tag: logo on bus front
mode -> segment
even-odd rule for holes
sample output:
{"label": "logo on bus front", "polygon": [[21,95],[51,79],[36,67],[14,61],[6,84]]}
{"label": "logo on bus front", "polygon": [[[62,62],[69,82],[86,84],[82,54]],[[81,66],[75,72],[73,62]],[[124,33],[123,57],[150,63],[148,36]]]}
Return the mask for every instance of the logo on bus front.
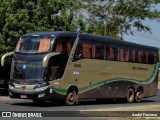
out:
{"label": "logo on bus front", "polygon": [[22,91],[26,89],[26,86],[22,86]]}
{"label": "logo on bus front", "polygon": [[27,68],[25,63],[23,66],[23,69],[26,69]]}

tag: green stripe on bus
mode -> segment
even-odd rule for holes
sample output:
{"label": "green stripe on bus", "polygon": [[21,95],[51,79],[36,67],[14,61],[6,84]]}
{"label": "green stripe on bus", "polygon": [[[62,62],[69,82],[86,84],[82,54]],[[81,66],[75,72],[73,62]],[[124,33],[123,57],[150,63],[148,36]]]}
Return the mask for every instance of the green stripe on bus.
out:
{"label": "green stripe on bus", "polygon": [[88,89],[92,89],[94,87],[99,86],[103,84],[112,82],[122,80],[130,81],[140,83],[138,84],[146,83],[146,84],[151,81],[152,78],[153,80],[153,76],[154,77],[156,73],[155,73],[158,66],[158,65],[157,63],[154,67],[153,71],[150,77],[146,80],[140,80],[129,78],[114,78],[105,80],[95,83],[92,84],[81,88],[80,87],[79,91],[84,91]]}
{"label": "green stripe on bus", "polygon": [[64,89],[53,87],[54,91],[58,93],[65,94],[67,93],[67,89]]}
{"label": "green stripe on bus", "polygon": [[[156,79],[154,77],[156,73],[157,68],[158,70],[158,65],[157,63],[154,67],[153,71],[151,75],[148,79],[144,80],[140,80],[129,78],[114,78],[105,80],[95,83],[92,84],[81,88],[79,88],[79,92],[85,91],[90,89],[94,89],[92,88],[102,85],[106,83],[108,83],[116,81],[123,80],[135,82],[140,84],[145,83],[147,84],[149,82],[153,79]],[[54,87],[52,88],[57,92],[62,94],[66,94],[67,93],[67,89],[62,89]]]}

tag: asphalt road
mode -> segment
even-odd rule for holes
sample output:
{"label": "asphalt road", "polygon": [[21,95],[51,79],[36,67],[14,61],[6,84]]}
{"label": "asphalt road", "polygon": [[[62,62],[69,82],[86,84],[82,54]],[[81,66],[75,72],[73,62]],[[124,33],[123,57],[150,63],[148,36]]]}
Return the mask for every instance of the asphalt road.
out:
{"label": "asphalt road", "polygon": [[[23,118],[19,117],[13,116],[14,114],[13,113],[16,112],[21,113],[26,111],[33,112],[33,113],[38,112],[42,113],[42,117],[45,117],[45,120],[51,119],[53,120],[53,117],[57,120],[83,120],[127,120],[129,119],[127,118],[132,116],[132,113],[127,114],[124,112],[122,111],[127,107],[136,107],[140,106],[159,105],[160,107],[160,88],[157,96],[144,99],[142,102],[138,103],[126,103],[122,101],[116,100],[110,100],[102,101],[98,102],[94,100],[86,101],[80,101],[78,105],[74,106],[67,106],[64,104],[60,102],[46,102],[45,104],[39,105],[35,105],[31,100],[17,99],[12,99],[8,97],[8,94],[0,94],[0,113],[2,116],[2,112],[6,112],[8,111],[12,113],[12,118],[12,120],[16,120],[21,119]],[[113,112],[113,113],[108,111],[112,111],[115,107],[115,109],[119,108],[123,108],[124,109],[120,112],[122,113]],[[42,118],[38,117],[38,120],[44,120],[44,118]],[[43,114],[43,111],[47,111],[47,113]],[[95,113],[89,111],[91,111],[99,111]],[[23,119],[24,120],[28,120],[28,118],[24,118]],[[111,117],[106,116],[106,112],[107,114]],[[105,111],[101,113],[98,112],[101,111]],[[30,119],[36,119],[34,118],[29,118]],[[126,114],[126,116],[122,116],[125,114]],[[87,113],[88,111],[91,113]],[[112,116],[112,114],[116,114]],[[0,118],[1,120],[2,118],[0,116]],[[160,116],[160,113],[158,113],[159,114]]]}

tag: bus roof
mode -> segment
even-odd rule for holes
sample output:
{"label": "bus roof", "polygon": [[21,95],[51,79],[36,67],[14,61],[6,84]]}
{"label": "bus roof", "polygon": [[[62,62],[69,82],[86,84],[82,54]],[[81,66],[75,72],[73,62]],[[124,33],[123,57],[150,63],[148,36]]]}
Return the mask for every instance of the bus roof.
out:
{"label": "bus roof", "polygon": [[45,31],[42,31],[38,32],[34,32],[22,35],[25,36],[34,36],[45,35],[58,36],[62,35],[65,36],[73,36],[74,37],[78,35],[78,32],[74,32],[62,31],[52,31],[54,32],[50,31],[50,32]]}
{"label": "bus roof", "polygon": [[84,33],[74,32],[64,31],[54,31],[52,32],[42,31],[40,32],[36,32],[25,34],[22,36],[38,35],[36,36],[41,35],[50,35],[60,37],[60,36],[67,37],[67,36],[70,37],[76,37],[78,34],[79,33],[79,37],[83,39],[85,39],[97,42],[101,42],[115,45],[124,46],[133,47],[135,48],[148,49],[156,51],[158,51],[158,48],[150,46],[138,44],[130,42],[119,40],[117,40],[111,37],[106,36],[102,36],[90,34]]}
{"label": "bus roof", "polygon": [[80,34],[80,37],[83,39],[91,40],[97,42],[95,41],[99,42],[106,43],[113,45],[111,44],[116,45],[130,47],[139,48],[147,50],[146,49],[157,51],[158,51],[158,48],[150,46],[139,44],[126,41],[114,39],[114,38],[106,36],[101,36],[90,34]]}

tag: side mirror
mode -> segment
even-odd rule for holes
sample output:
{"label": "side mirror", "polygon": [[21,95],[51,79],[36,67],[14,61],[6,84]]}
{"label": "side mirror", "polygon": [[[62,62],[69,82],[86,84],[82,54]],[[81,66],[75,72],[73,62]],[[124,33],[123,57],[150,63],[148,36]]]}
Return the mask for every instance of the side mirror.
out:
{"label": "side mirror", "polygon": [[60,52],[53,52],[55,53],[50,53],[46,55],[43,59],[43,64],[42,62],[43,66],[43,67],[47,67],[48,65],[49,59],[53,56],[60,54]]}
{"label": "side mirror", "polygon": [[5,58],[14,54],[14,52],[10,52],[5,54],[1,57],[1,66],[4,67],[5,59]]}

